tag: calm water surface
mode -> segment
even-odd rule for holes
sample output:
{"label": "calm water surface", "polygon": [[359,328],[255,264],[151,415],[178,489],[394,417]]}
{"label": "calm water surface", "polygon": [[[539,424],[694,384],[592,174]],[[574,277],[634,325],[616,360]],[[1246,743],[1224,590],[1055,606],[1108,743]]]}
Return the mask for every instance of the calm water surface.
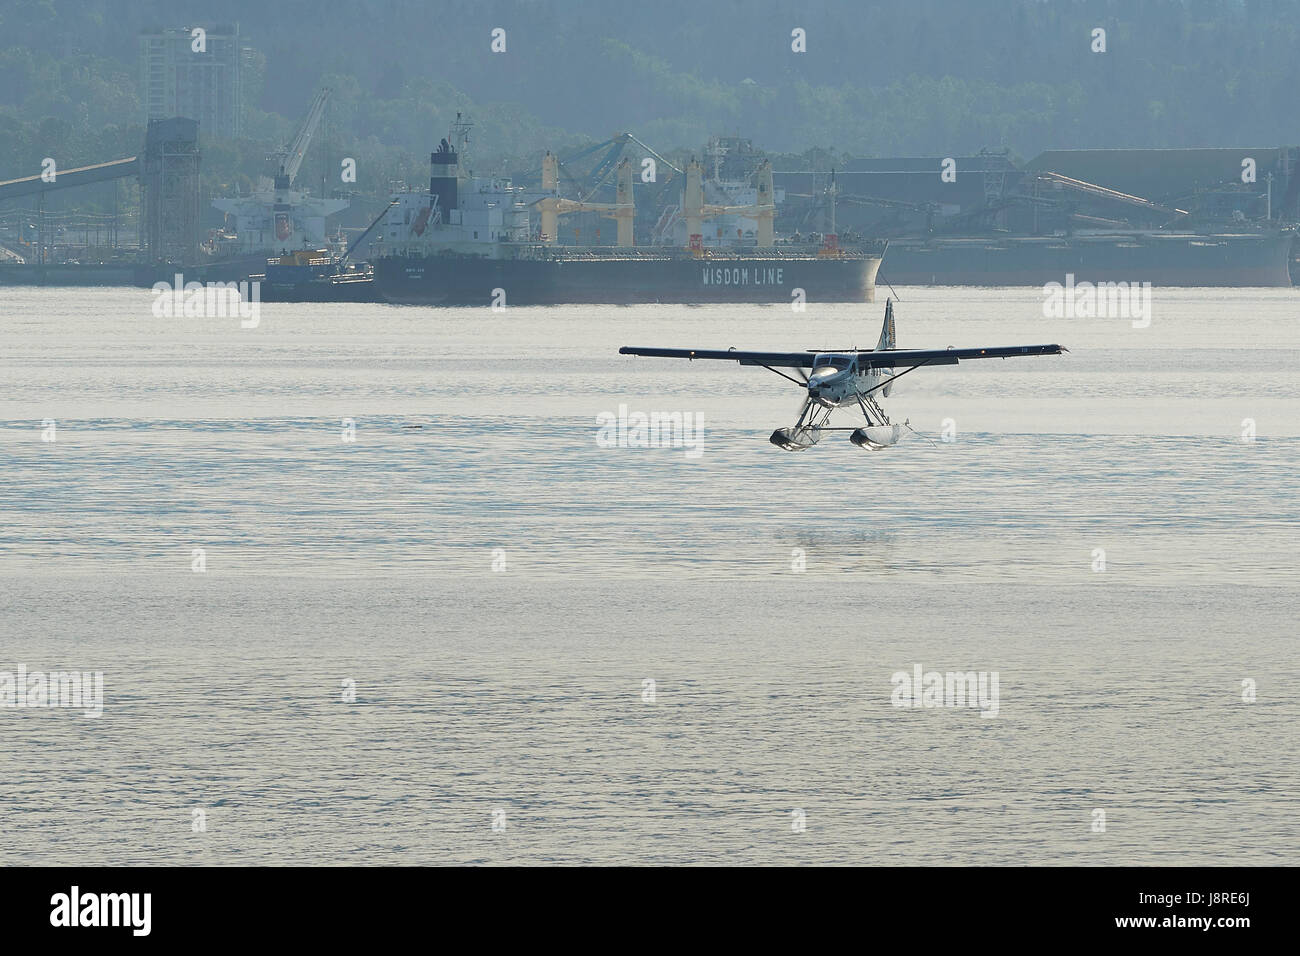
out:
{"label": "calm water surface", "polygon": [[[1298,863],[1296,571],[1300,555],[1300,301],[1291,290],[1155,290],[1151,328],[1119,320],[1044,320],[1037,291],[907,289],[897,315],[900,347],[1062,342],[1070,355],[916,371],[885,405],[918,432],[884,453],[861,452],[839,432],[806,454],[782,454],[765,437],[797,414],[798,390],[762,369],[618,357],[620,344],[789,349],[874,345],[882,306],[589,308],[484,310],[265,304],[256,330],[234,320],[154,319],[147,290],[0,290],[0,669],[103,671],[105,712],[0,708],[0,822],[11,863],[1090,863]],[[894,708],[891,674],[923,670],[998,672],[998,716],[970,708]],[[600,447],[595,417],[620,409],[700,415],[704,450]]]}

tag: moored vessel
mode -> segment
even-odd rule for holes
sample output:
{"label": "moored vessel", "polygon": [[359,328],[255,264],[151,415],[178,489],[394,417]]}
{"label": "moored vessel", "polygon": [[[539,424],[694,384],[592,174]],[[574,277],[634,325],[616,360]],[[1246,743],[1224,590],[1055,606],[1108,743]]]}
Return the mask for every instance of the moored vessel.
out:
{"label": "moored vessel", "polygon": [[329,249],[298,250],[268,259],[265,273],[249,275],[249,280],[259,282],[261,302],[382,302],[376,290],[373,271],[366,267],[349,264],[332,256]]}
{"label": "moored vessel", "polygon": [[[452,143],[469,127],[459,122],[431,155],[430,190],[399,193],[385,216],[371,258],[378,293],[393,303],[455,305],[515,305],[755,302],[872,302],[885,242],[866,242],[842,248],[832,232],[818,244],[795,243],[776,237],[771,165],[763,161],[754,168],[752,196],[742,203],[706,203],[702,166],[693,160],[684,171],[681,210],[673,209],[688,238],[687,245],[636,245],[634,233],[633,167],[626,157],[617,166],[617,201],[610,203],[564,199],[559,194],[556,158],[546,154],[541,189],[526,189],[503,177],[476,177],[463,173],[460,150]],[[559,216],[574,212],[594,212],[617,221],[616,246],[561,245],[557,241]],[[734,242],[719,233],[706,244],[703,223],[716,217],[740,222]]]}

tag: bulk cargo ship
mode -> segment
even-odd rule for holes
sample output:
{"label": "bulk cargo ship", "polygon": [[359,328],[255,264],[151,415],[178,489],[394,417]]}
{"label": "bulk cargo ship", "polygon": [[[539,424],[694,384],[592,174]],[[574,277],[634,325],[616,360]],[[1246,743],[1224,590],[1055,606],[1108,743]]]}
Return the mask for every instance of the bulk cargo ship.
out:
{"label": "bulk cargo ship", "polygon": [[[732,205],[705,202],[702,165],[694,161],[687,166],[680,215],[688,240],[685,247],[635,245],[632,163],[625,157],[618,165],[616,202],[604,203],[561,198],[558,186],[558,162],[549,152],[544,160],[540,190],[514,186],[509,179],[462,175],[460,150],[451,143],[466,127],[460,123],[431,156],[430,190],[398,193],[385,218],[371,257],[377,292],[388,302],[449,305],[511,305],[681,303],[871,302],[885,244],[869,242],[842,249],[832,233],[819,244],[795,244],[774,235],[775,204],[770,163],[758,164],[751,202]],[[577,212],[594,212],[617,221],[615,246],[558,245],[558,216]],[[703,222],[728,215],[752,222],[751,230],[740,229],[735,243],[705,245]]]}

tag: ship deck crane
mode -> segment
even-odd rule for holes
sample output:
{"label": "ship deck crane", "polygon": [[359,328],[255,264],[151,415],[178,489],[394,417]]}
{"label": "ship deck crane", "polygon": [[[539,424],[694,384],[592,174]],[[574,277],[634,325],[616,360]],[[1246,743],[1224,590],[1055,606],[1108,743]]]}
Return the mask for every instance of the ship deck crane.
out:
{"label": "ship deck crane", "polygon": [[326,87],[319,90],[316,94],[303,121],[289,145],[276,152],[280,160],[279,173],[276,178],[275,186],[277,190],[287,189],[292,185],[300,168],[307,150],[323,117],[326,104],[332,92],[331,88]]}
{"label": "ship deck crane", "polygon": [[707,218],[729,215],[740,215],[757,220],[757,247],[770,249],[774,244],[774,229],[775,207],[771,162],[764,161],[757,171],[757,203],[750,205],[724,205],[706,204],[703,200],[703,168],[699,162],[693,159],[687,164],[683,215],[687,224],[687,233],[693,249],[702,250],[702,221]]}
{"label": "ship deck crane", "polygon": [[541,214],[541,234],[543,242],[555,242],[558,236],[558,215],[579,212],[598,212],[617,221],[617,246],[622,247],[634,246],[634,225],[633,172],[630,160],[625,157],[617,163],[617,194],[615,203],[598,203],[585,200],[569,200],[558,197],[559,160],[548,151],[543,158],[542,190],[552,194],[534,202]]}
{"label": "ship deck crane", "polygon": [[[682,170],[629,132],[621,132],[607,140],[584,148],[562,159],[548,152],[543,157],[542,190],[550,195],[534,203],[541,213],[541,233],[543,242],[556,242],[559,215],[583,212],[598,212],[618,222],[618,246],[625,247],[634,245],[633,162],[627,154],[629,143],[634,144],[672,172],[682,174]],[[591,199],[612,177],[616,180],[616,199],[614,203],[595,202]],[[584,175],[574,174],[570,165],[603,150],[590,172]],[[559,184],[561,174],[572,184],[579,199],[561,198]],[[654,181],[667,182],[667,177]]]}

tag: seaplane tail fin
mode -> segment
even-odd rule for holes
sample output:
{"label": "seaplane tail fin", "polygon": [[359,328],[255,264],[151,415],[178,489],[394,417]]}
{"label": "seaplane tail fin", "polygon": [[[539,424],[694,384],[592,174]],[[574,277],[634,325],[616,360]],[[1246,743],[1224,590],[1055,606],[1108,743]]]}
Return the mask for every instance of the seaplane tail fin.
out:
{"label": "seaplane tail fin", "polygon": [[[892,299],[887,299],[884,321],[876,350],[893,349],[897,348],[895,323]],[[888,397],[892,389],[892,381],[881,390],[884,397]]]}
{"label": "seaplane tail fin", "polygon": [[875,349],[879,350],[896,348],[896,338],[892,299],[887,300],[884,320],[879,340]]}

